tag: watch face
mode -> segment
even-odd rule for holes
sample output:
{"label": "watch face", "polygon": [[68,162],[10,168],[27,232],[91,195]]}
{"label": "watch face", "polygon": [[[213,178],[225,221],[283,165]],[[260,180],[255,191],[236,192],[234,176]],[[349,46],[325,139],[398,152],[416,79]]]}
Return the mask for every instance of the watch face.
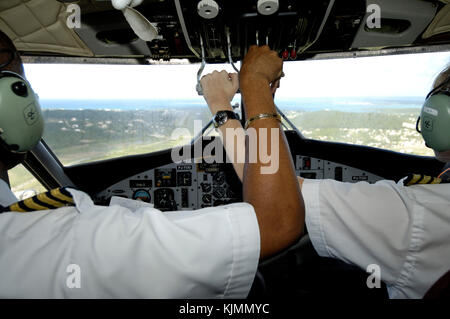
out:
{"label": "watch face", "polygon": [[228,115],[226,114],[228,113],[219,111],[216,115],[215,117],[215,121],[219,126],[225,124],[228,118]]}

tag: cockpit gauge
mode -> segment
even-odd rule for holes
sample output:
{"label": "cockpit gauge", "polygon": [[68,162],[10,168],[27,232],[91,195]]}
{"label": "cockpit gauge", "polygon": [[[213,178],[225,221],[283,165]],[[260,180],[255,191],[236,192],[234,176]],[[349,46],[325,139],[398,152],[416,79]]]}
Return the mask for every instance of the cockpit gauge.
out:
{"label": "cockpit gauge", "polygon": [[155,169],[155,187],[176,187],[176,169]]}
{"label": "cockpit gauge", "polygon": [[150,193],[146,190],[142,189],[138,189],[140,190],[136,190],[133,194],[132,197],[134,200],[138,200],[149,203],[151,202],[151,197]]}
{"label": "cockpit gauge", "polygon": [[222,198],[225,197],[226,193],[225,189],[221,187],[214,187],[213,192],[214,197],[218,198]]}
{"label": "cockpit gauge", "polygon": [[201,188],[204,193],[208,193],[211,192],[212,188],[211,184],[209,183],[201,183],[200,186],[201,184]]}
{"label": "cockpit gauge", "polygon": [[222,185],[225,181],[225,176],[224,172],[217,172],[213,174],[213,183],[218,185]]}
{"label": "cockpit gauge", "polygon": [[177,186],[180,187],[190,187],[192,184],[192,176],[191,172],[183,172],[183,171],[177,173]]}
{"label": "cockpit gauge", "polygon": [[177,204],[175,200],[174,191],[171,189],[166,188],[163,188],[155,190],[154,195],[154,202],[155,208],[157,208],[163,211],[173,211],[177,210]]}
{"label": "cockpit gauge", "polygon": [[206,194],[202,196],[202,200],[204,204],[208,204],[207,205],[212,203],[212,196],[210,194]]}

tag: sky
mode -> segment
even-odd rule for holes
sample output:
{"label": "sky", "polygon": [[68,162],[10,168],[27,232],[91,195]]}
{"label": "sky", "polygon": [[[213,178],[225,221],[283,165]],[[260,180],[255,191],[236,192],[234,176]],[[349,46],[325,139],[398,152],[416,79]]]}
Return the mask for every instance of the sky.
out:
{"label": "sky", "polygon": [[[277,93],[277,99],[289,99],[323,97],[346,97],[411,96],[418,97],[427,95],[434,79],[441,70],[450,63],[450,52],[437,53],[414,54],[342,59],[285,62],[283,67],[286,76],[282,79],[281,86]],[[95,65],[67,64],[25,64],[26,75],[36,93],[43,99],[189,99],[199,99],[195,88],[199,64],[185,65]],[[228,65],[207,65],[203,74],[222,69],[232,72],[232,66]]]}

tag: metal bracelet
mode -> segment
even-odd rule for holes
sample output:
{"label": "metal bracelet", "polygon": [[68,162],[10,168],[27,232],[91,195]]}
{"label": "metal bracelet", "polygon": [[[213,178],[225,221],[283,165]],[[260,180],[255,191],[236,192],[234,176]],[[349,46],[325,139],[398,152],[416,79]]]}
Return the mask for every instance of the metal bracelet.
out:
{"label": "metal bracelet", "polygon": [[281,124],[281,116],[277,113],[262,113],[251,118],[246,121],[244,128],[246,130],[253,121],[261,119],[267,119],[274,118],[278,120]]}

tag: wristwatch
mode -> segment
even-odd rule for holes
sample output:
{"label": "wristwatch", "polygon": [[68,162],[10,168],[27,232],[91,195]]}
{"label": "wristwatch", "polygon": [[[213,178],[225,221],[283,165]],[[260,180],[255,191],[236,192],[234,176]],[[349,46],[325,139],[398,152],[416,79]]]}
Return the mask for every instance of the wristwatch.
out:
{"label": "wristwatch", "polygon": [[227,110],[221,110],[223,111],[218,111],[213,118],[213,123],[215,128],[218,128],[223,125],[230,119],[234,119],[239,120],[239,118],[237,114],[233,111]]}

